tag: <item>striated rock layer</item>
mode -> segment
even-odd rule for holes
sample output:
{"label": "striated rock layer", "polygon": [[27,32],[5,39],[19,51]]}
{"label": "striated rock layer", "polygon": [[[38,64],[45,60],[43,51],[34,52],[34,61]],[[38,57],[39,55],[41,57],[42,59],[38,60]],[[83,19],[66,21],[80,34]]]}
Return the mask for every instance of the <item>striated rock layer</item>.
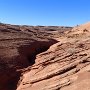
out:
{"label": "striated rock layer", "polygon": [[5,24],[0,24],[0,90],[90,90],[90,41],[90,23],[87,23],[82,25],[74,27],[73,30],[71,27],[67,27],[47,26],[21,26]]}
{"label": "striated rock layer", "polygon": [[[33,66],[31,65],[35,64],[36,55],[47,50],[50,46],[58,42],[58,41],[54,39],[54,36],[59,32],[58,30],[59,28],[62,29],[61,27],[55,27],[53,26],[49,28],[50,27],[38,26],[20,26],[16,25],[4,24],[0,23],[0,90],[16,90],[17,87],[19,82],[23,75],[22,73],[23,73],[22,69],[27,68],[29,66]],[[53,29],[53,33],[52,31]]]}
{"label": "striated rock layer", "polygon": [[[63,35],[59,36],[56,38],[59,42],[53,45],[46,51],[37,55],[36,54],[35,64],[32,65],[32,67],[28,67],[28,68],[22,70],[23,72],[22,80],[21,81],[18,85],[18,86],[17,90],[90,90],[90,76],[89,78],[90,72],[90,34],[89,29],[90,25],[89,22],[87,26],[87,24],[81,25],[76,27],[71,30],[67,31],[65,31]],[[85,27],[89,26],[88,27],[88,28]],[[85,30],[86,29],[88,30]]]}

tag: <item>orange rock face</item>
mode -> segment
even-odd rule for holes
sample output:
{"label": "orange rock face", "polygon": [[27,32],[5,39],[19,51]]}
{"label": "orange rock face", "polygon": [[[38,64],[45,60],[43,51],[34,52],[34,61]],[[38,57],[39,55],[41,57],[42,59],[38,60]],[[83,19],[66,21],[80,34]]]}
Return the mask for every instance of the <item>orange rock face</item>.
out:
{"label": "orange rock face", "polygon": [[[0,90],[16,90],[18,82],[19,81],[21,76],[22,76],[22,71],[19,69],[27,68],[28,66],[32,66],[35,62],[36,54],[37,54],[46,50],[53,44],[57,43],[57,40],[55,40],[52,38],[47,37],[49,36],[49,35],[42,30],[38,30],[38,31],[36,30],[37,26],[36,28],[32,27],[24,26],[20,26],[4,24],[0,24]],[[40,33],[45,33],[42,35],[38,33]],[[47,35],[48,35],[48,36],[44,36]],[[51,32],[50,36],[51,34],[52,34]]]}
{"label": "orange rock face", "polygon": [[31,26],[17,26],[1,24],[0,27],[0,76],[0,90],[90,90],[90,32],[89,27],[90,29],[90,24],[86,22],[86,24],[75,27],[73,29],[68,27],[58,27],[54,26],[50,27],[38,26],[35,27]]}

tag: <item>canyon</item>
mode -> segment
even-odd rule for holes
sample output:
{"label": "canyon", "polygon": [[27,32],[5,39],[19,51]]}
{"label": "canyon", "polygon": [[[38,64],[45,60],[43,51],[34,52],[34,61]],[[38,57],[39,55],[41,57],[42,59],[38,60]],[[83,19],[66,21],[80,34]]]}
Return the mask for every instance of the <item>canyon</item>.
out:
{"label": "canyon", "polygon": [[84,24],[73,27],[57,26],[37,26],[17,25],[13,25],[0,23],[0,90],[90,90],[90,41],[90,22]]}

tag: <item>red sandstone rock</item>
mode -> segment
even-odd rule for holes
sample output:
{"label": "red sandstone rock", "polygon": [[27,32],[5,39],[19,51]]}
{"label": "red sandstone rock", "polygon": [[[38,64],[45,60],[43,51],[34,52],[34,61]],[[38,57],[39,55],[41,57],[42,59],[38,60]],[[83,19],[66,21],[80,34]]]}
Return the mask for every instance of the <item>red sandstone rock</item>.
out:
{"label": "red sandstone rock", "polygon": [[[46,51],[37,55],[35,60],[35,64],[32,65],[32,67],[29,67],[25,69],[23,69],[23,78],[17,89],[18,90],[89,90],[90,88],[89,83],[90,85],[89,74],[90,76],[89,70],[90,72],[90,39],[89,32],[87,32],[86,31],[81,33],[80,28],[79,32],[77,31],[79,30],[75,29],[76,27],[73,30],[69,31],[65,31],[63,35],[60,37],[56,38],[59,42],[53,45]],[[82,26],[83,27],[87,26],[87,24],[83,25]],[[90,24],[89,25],[88,23],[88,27],[90,27]],[[80,26],[77,27],[81,28],[81,26]],[[76,36],[74,35],[79,34]],[[87,28],[88,31],[89,31],[88,28]]]}
{"label": "red sandstone rock", "polygon": [[90,90],[90,41],[90,31],[89,33],[90,24],[86,22],[86,24],[75,27],[71,30],[71,28],[64,28],[66,30],[58,31],[62,29],[63,28],[55,26],[50,27],[38,26],[35,27],[31,26],[17,26],[1,24],[0,27],[0,76],[0,90]]}

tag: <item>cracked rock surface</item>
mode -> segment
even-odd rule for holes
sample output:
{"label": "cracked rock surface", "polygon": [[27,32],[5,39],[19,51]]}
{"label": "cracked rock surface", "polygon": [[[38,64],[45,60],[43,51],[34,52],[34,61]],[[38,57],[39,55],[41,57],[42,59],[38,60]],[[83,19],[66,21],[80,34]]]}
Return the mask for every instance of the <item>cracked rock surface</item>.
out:
{"label": "cracked rock surface", "polygon": [[[86,23],[86,24],[76,27],[69,31],[65,31],[64,33],[65,34],[60,37],[56,38],[59,42],[51,46],[50,47],[47,51],[41,53],[36,55],[35,64],[32,65],[32,67],[28,67],[27,69],[23,70],[24,71],[23,78],[20,84],[17,89],[18,90],[90,90],[90,76],[89,78],[90,72],[90,33],[88,29],[89,29],[90,25],[90,23]],[[85,32],[85,28],[87,27],[87,29]]]}
{"label": "cracked rock surface", "polygon": [[90,90],[90,23],[88,23],[72,28],[63,27],[62,31],[62,27],[52,26],[44,27],[46,26],[21,26],[9,25],[1,24],[0,27],[0,73],[0,90]]}

